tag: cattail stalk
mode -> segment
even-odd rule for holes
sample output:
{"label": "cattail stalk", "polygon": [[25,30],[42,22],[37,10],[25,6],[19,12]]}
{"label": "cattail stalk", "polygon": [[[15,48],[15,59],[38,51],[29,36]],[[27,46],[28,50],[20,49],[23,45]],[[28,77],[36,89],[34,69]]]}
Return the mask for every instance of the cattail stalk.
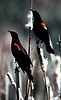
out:
{"label": "cattail stalk", "polygon": [[[30,57],[30,53],[31,47],[30,49],[31,43],[31,36],[32,24],[32,11],[30,12],[31,16],[30,18],[31,18],[30,22],[31,20],[31,27],[29,27],[29,48],[28,51],[29,49],[28,53]],[[33,93],[32,84],[33,83],[29,82],[29,96],[33,96]],[[30,9],[32,9],[33,4],[33,0],[30,0]],[[31,71],[32,71],[32,70],[31,69]],[[29,97],[28,96],[28,98],[29,98]]]}
{"label": "cattail stalk", "polygon": [[[37,45],[37,52],[39,57],[41,68],[41,69],[43,73],[44,81],[46,92],[47,92],[46,77],[47,66],[48,62],[46,58],[45,60],[43,53],[42,44],[40,44],[40,40],[38,40],[36,41]],[[48,93],[47,95],[47,100],[48,100]]]}
{"label": "cattail stalk", "polygon": [[[28,24],[26,25],[29,28],[29,36],[28,37],[29,37],[29,40],[28,41],[29,41],[29,44],[28,44],[28,53],[30,58],[30,50],[31,50],[31,30],[32,30],[32,12],[30,12],[30,15],[28,15],[28,18],[30,16],[30,18],[28,19]],[[32,83],[29,81],[29,79],[27,78],[27,83],[26,83],[26,96],[25,96],[25,100],[28,100],[29,96],[31,94],[31,88],[30,88],[30,84]],[[32,9],[32,5],[33,5],[33,0],[30,0],[30,9]],[[30,20],[29,19],[30,19]]]}
{"label": "cattail stalk", "polygon": [[50,100],[50,84],[48,87],[48,100]]}
{"label": "cattail stalk", "polygon": [[[59,34],[59,49],[60,59],[61,61],[61,39]],[[61,66],[60,69],[61,71]],[[60,82],[61,84],[61,79]]]}
{"label": "cattail stalk", "polygon": [[61,58],[61,43],[60,34],[59,36],[59,52]]}
{"label": "cattail stalk", "polygon": [[20,70],[16,70],[16,83],[15,83],[13,78],[10,72],[6,72],[8,73],[6,74],[8,77],[11,83],[17,94],[17,100],[21,100],[19,99],[24,100],[20,91],[19,82],[19,72],[18,71]]}

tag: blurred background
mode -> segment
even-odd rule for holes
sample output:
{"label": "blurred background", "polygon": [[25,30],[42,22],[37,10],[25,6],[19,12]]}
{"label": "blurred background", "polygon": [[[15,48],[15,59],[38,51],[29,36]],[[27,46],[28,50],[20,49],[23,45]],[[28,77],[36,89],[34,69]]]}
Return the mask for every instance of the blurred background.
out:
{"label": "blurred background", "polygon": [[[29,31],[26,27],[25,29],[25,24],[29,23],[28,22],[27,19],[27,15],[30,9],[30,0],[0,0],[0,100],[14,100],[14,96],[13,95],[12,90],[9,90],[13,87],[9,88],[11,85],[6,75],[7,72],[9,71],[12,75],[15,81],[15,77],[14,68],[15,67],[13,57],[11,53],[11,37],[7,30],[12,30],[16,31],[19,35],[21,42],[28,52],[28,35]],[[57,83],[57,79],[58,79],[60,84],[60,79],[61,75],[60,70],[60,62],[59,45],[57,44],[59,41],[59,37],[58,39],[59,33],[61,37],[61,0],[33,0],[33,9],[37,10],[40,14],[43,20],[48,28],[48,30],[50,37],[51,38],[53,47],[55,51],[55,55],[51,56],[53,55],[48,54],[46,50],[45,51],[45,47],[43,44],[44,55],[45,59],[47,56],[48,60],[48,66],[47,75],[49,79],[50,83],[49,83],[52,87],[53,93],[55,97],[58,93],[57,91],[59,90],[60,86],[61,85]],[[34,96],[35,100],[43,100],[44,84],[43,79],[43,75],[41,70],[40,72],[39,65],[39,60],[36,48],[36,43],[35,36],[32,30],[31,39],[31,59],[32,61],[35,60],[34,78],[34,86],[35,84],[34,92]],[[26,84],[26,74],[25,76],[21,70],[20,75],[20,83],[21,91],[23,95],[23,97],[25,96]],[[24,80],[21,79],[24,78]],[[58,73],[57,71],[58,68]],[[9,83],[9,87],[8,85]]]}

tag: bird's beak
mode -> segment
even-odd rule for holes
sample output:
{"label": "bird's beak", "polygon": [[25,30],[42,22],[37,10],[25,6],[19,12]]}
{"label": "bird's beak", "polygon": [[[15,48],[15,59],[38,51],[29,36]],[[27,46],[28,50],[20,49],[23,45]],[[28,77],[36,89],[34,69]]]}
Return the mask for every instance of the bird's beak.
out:
{"label": "bird's beak", "polygon": [[29,9],[33,12],[34,10],[33,9]]}
{"label": "bird's beak", "polygon": [[12,31],[7,30],[10,34],[11,32]]}
{"label": "bird's beak", "polygon": [[8,30],[7,31],[12,35],[12,32]]}

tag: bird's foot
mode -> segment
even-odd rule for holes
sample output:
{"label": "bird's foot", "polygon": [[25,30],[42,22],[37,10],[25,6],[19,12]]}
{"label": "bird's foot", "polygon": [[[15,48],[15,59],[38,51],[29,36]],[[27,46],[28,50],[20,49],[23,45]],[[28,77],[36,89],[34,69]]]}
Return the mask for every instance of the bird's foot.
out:
{"label": "bird's foot", "polygon": [[42,42],[44,41],[42,41],[38,39],[37,38],[36,43],[38,47],[38,48],[42,48],[42,44],[43,46]]}
{"label": "bird's foot", "polygon": [[19,72],[19,67],[16,66],[14,70],[15,70],[15,74],[17,72]]}

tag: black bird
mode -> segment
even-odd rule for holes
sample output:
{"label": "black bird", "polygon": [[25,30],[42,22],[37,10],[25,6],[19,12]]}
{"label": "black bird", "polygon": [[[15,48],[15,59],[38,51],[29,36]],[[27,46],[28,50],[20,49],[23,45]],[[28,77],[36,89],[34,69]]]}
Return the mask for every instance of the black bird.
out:
{"label": "black bird", "polygon": [[33,66],[30,58],[29,57],[29,56],[26,51],[24,47],[22,45],[20,41],[17,33],[13,31],[9,31],[11,35],[12,39],[11,46],[11,50],[16,62],[18,63],[19,67],[21,67],[22,71],[27,73],[28,77],[29,77],[30,81],[33,80],[33,76],[31,74],[30,65],[32,65]]}
{"label": "black bird", "polygon": [[40,42],[44,42],[46,47],[47,52],[54,54],[55,54],[55,52],[51,46],[50,45],[50,41],[47,28],[43,21],[42,21],[41,17],[37,11],[31,9],[31,10],[33,13],[34,20],[33,23],[33,28],[34,34],[42,41]]}

